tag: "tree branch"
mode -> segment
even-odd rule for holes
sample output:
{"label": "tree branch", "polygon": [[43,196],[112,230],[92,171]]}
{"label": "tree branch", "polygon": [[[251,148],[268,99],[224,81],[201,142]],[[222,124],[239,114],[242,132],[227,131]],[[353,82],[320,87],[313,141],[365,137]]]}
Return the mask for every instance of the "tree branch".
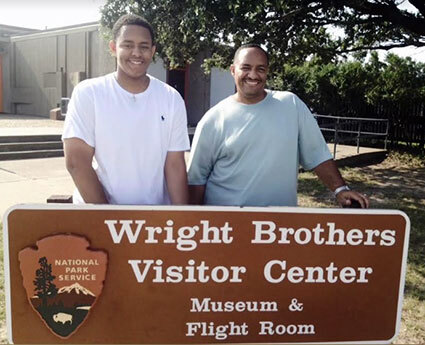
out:
{"label": "tree branch", "polygon": [[411,14],[406,11],[401,11],[393,4],[384,5],[384,4],[373,3],[366,0],[362,1],[352,0],[341,0],[339,3],[350,7],[364,14],[373,14],[381,16],[385,19],[389,21],[397,24],[402,27],[407,29],[412,32],[421,36],[425,36],[425,30],[424,19],[418,18]]}
{"label": "tree branch", "polygon": [[409,1],[413,6],[417,8],[420,13],[425,17],[425,2],[422,0],[409,0]]}
{"label": "tree branch", "polygon": [[275,21],[275,20],[279,21],[286,20],[291,17],[302,14],[307,14],[311,12],[313,12],[320,9],[324,7],[323,5],[317,5],[312,7],[305,6],[307,7],[302,7],[287,13],[286,14],[275,17],[270,17],[266,19],[269,19]]}
{"label": "tree branch", "polygon": [[[347,53],[365,50],[375,50],[379,49],[388,50],[395,48],[401,48],[409,46],[413,44],[414,43],[404,43],[400,44],[381,45],[375,46],[360,46],[352,48],[347,49],[337,50],[337,53]],[[425,46],[425,42],[415,42],[415,46],[420,47]]]}
{"label": "tree branch", "polygon": [[[309,17],[314,20],[316,25],[334,25],[347,26],[347,21],[343,20],[334,20],[322,18],[314,16],[313,17]],[[359,25],[373,23],[381,24],[382,23],[386,21],[381,17],[373,17],[375,18],[360,19],[348,22],[350,26],[355,25]]]}

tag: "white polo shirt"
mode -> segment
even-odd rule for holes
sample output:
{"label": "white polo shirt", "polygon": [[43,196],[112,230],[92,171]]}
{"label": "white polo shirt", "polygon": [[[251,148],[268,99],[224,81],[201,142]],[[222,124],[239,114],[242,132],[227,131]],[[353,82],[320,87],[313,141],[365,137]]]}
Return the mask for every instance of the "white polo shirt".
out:
{"label": "white polo shirt", "polygon": [[[183,99],[174,88],[149,75],[150,81],[148,88],[142,93],[132,94],[121,87],[112,73],[105,76],[83,81],[75,87],[68,108],[62,139],[79,138],[95,149],[94,166],[99,179],[111,204],[141,205],[146,204],[170,204],[164,174],[165,157],[169,151],[185,151],[189,149],[186,111]],[[75,203],[83,202],[78,192],[74,194]]]}

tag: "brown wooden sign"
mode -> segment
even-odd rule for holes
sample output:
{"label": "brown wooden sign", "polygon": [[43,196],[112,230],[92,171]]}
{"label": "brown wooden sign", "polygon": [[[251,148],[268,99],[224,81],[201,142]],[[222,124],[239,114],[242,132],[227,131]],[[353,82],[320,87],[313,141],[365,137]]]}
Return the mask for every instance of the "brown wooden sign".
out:
{"label": "brown wooden sign", "polygon": [[410,223],[408,217],[400,211],[386,210],[308,209],[298,208],[169,207],[22,205],[9,209],[4,218],[5,269],[8,334],[10,343],[79,343],[197,344],[206,343],[291,343],[342,342],[388,343],[396,336],[400,323]]}

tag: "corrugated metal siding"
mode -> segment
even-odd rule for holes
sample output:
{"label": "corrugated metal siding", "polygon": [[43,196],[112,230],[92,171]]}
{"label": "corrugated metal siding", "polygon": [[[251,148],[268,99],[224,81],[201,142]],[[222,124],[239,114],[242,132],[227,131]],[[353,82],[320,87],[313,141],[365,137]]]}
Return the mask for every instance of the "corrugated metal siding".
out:
{"label": "corrugated metal siding", "polygon": [[55,37],[49,37],[45,39],[35,39],[26,41],[14,42],[14,54],[15,58],[14,65],[14,76],[12,100],[16,105],[16,110],[23,114],[45,114],[45,110],[49,114],[50,105],[54,103],[56,97],[50,87],[45,88],[45,74],[51,72],[55,73],[57,68],[57,43]]}
{"label": "corrugated metal siding", "polygon": [[[13,58],[13,65],[11,86],[12,92],[11,101],[13,106],[11,110],[19,114],[33,114],[48,117],[51,109],[57,107],[60,102],[61,97],[69,97],[76,83],[86,78],[91,66],[99,66],[97,61],[89,61],[90,55],[88,50],[97,49],[90,46],[90,40],[93,36],[95,41],[99,41],[97,29],[92,27],[79,30],[74,29],[67,33],[65,29],[61,32],[32,35],[27,37],[22,36],[12,40]],[[101,52],[93,56],[100,56]]]}
{"label": "corrugated metal siding", "polygon": [[115,58],[111,54],[109,48],[108,42],[103,38],[101,32],[90,32],[90,68],[90,78],[97,77],[101,76],[116,70],[116,65]]}
{"label": "corrugated metal siding", "polygon": [[77,83],[86,78],[86,45],[86,32],[76,33],[67,35],[66,64],[66,74],[67,94],[71,95],[73,89]]}

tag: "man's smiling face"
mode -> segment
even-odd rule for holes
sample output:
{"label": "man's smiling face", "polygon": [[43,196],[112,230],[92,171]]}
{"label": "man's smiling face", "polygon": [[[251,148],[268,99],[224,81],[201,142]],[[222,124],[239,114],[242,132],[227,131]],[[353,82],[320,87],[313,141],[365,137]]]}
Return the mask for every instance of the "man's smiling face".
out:
{"label": "man's smiling face", "polygon": [[238,102],[249,104],[257,103],[263,99],[266,93],[264,89],[266,84],[268,68],[267,58],[265,54],[261,49],[254,47],[249,47],[241,50],[236,57],[234,62],[231,67],[231,72],[234,78],[237,90],[236,98]]}
{"label": "man's smiling face", "polygon": [[115,42],[113,40],[110,44],[111,49],[115,54],[117,58],[118,70],[118,74],[121,74],[127,78],[137,79],[145,76],[150,63],[151,63],[155,50],[155,45],[152,44],[152,38],[148,29],[138,25],[126,25],[121,28],[120,33]]}

